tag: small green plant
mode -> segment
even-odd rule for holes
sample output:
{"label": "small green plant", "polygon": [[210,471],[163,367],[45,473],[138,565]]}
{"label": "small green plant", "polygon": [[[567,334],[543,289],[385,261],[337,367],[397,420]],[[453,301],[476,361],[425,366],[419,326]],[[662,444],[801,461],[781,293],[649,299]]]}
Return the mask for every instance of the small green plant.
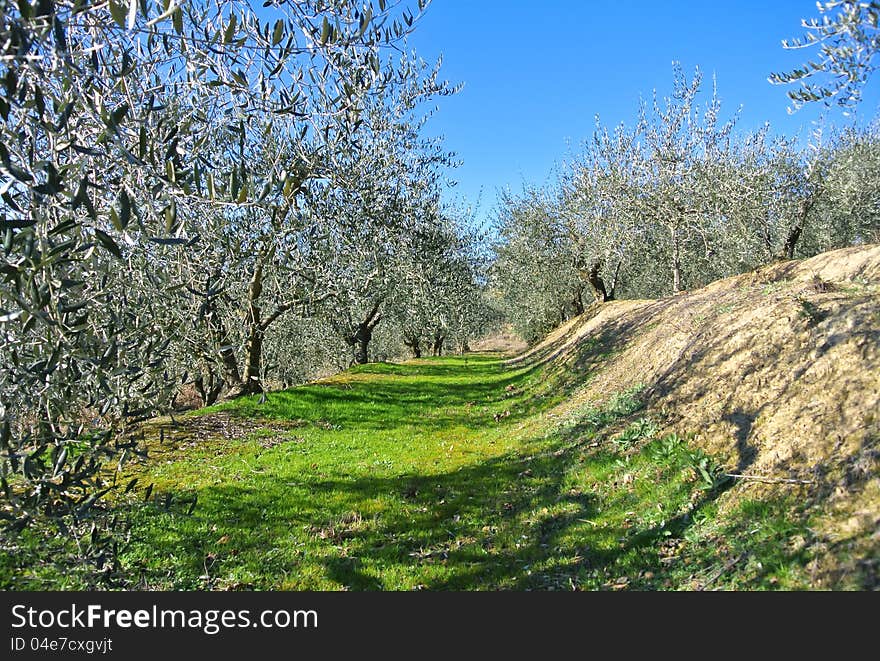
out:
{"label": "small green plant", "polygon": [[814,325],[820,323],[827,315],[819,309],[816,305],[809,301],[800,297],[794,297],[799,306],[799,315],[807,320],[810,325]]}
{"label": "small green plant", "polygon": [[625,471],[630,469],[632,465],[632,458],[629,454],[615,459],[613,465],[616,471]]}
{"label": "small green plant", "polygon": [[700,449],[696,449],[687,451],[688,466],[694,473],[701,489],[709,491],[715,490],[728,482],[731,478],[725,475],[723,467],[719,465],[717,461]]}
{"label": "small green plant", "polygon": [[671,433],[659,439],[649,447],[648,453],[653,459],[668,462],[678,457],[683,447],[685,447],[685,442],[675,433]]}
{"label": "small green plant", "polygon": [[597,429],[601,428],[607,424],[607,417],[605,411],[598,409],[589,409],[583,414],[582,422]]}
{"label": "small green plant", "polygon": [[622,417],[631,415],[639,410],[645,405],[640,395],[644,389],[644,384],[638,384],[630,388],[614,395],[605,406],[606,412],[615,417]]}
{"label": "small green plant", "polygon": [[657,432],[657,425],[651,418],[643,417],[632,423],[622,432],[613,438],[612,441],[619,450],[626,450],[632,447],[640,440],[653,438]]}
{"label": "small green plant", "polygon": [[764,284],[761,290],[762,295],[770,295],[778,292],[782,290],[788,283],[783,280],[778,280],[780,281],[775,281]]}
{"label": "small green plant", "polygon": [[699,448],[693,449],[689,448],[686,440],[674,432],[659,439],[646,448],[648,455],[653,459],[662,463],[675,465],[692,471],[701,490],[714,490],[725,484],[730,478],[725,475],[723,467],[712,457]]}
{"label": "small green plant", "polygon": [[643,384],[639,384],[614,395],[601,408],[591,407],[584,409],[580,414],[574,425],[585,425],[597,430],[601,429],[640,410],[645,405],[640,396],[644,388]]}

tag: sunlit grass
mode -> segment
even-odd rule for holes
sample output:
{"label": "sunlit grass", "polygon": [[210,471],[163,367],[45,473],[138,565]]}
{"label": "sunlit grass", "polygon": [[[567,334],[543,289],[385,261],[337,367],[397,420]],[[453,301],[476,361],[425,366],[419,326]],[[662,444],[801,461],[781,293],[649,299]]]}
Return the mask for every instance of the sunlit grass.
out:
{"label": "sunlit grass", "polygon": [[[279,432],[256,430],[247,438],[201,452],[189,450],[180,459],[149,469],[157,489],[198,494],[198,505],[192,514],[148,508],[137,513],[135,541],[124,555],[130,571],[142,577],[143,586],[176,589],[603,589],[688,587],[673,541],[694,525],[694,516],[720,493],[699,487],[685,443],[660,453],[647,435],[655,429],[640,416],[636,392],[620,393],[601,409],[584,410],[582,422],[557,428],[540,416],[561,400],[536,368],[507,369],[499,358],[490,355],[423,360],[402,364],[367,365],[319,383],[221,405],[200,414],[225,411],[257,421],[297,421],[285,440],[266,450],[260,441]],[[705,547],[689,542],[690,565],[710,570],[719,562],[707,538]],[[629,429],[628,449],[622,452],[605,434],[606,427],[631,420],[643,421]]]}
{"label": "sunlit grass", "polygon": [[[609,395],[606,405],[547,416],[567,396],[539,367],[507,367],[499,356],[487,354],[363,366],[317,383],[204,409],[162,432],[164,441],[149,440],[151,459],[128,470],[140,483],[130,496],[131,538],[120,557],[131,587],[148,589],[387,590],[440,589],[473,590],[773,588],[803,585],[804,547],[780,545],[778,537],[797,538],[805,527],[782,506],[758,502],[721,518],[715,505],[725,486],[702,479],[697,464],[706,458],[676,436],[656,438],[657,428],[643,409],[638,389]],[[184,435],[188,423],[211,420],[223,416],[245,430],[228,438],[216,434]],[[34,571],[31,587],[75,588],[77,581]],[[147,504],[142,503],[147,484],[153,484]]]}

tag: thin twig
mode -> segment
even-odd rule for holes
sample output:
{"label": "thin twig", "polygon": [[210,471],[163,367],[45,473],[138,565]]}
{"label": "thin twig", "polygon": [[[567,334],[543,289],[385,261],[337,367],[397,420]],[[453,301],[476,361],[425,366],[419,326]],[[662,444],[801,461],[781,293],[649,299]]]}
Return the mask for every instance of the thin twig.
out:
{"label": "thin twig", "polygon": [[747,556],[747,553],[741,553],[726,563],[724,566],[719,569],[698,588],[697,591],[703,591],[725,573],[731,569],[745,557]]}
{"label": "thin twig", "polygon": [[782,483],[805,484],[815,484],[815,480],[804,480],[784,478],[774,478],[761,476],[741,474],[724,474],[725,477],[741,479],[753,480],[770,483]]}

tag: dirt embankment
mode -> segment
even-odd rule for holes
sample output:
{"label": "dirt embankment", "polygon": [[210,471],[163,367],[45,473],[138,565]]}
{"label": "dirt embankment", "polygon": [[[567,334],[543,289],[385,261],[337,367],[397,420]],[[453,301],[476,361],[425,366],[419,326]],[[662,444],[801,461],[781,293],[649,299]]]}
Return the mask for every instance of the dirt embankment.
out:
{"label": "dirt embankment", "polygon": [[833,516],[837,537],[855,539],[876,549],[880,546],[880,363],[880,246],[870,245],[837,250],[805,260],[780,263],[714,283],[702,289],[652,301],[620,301],[597,306],[553,332],[545,341],[513,360],[548,362],[553,375],[572,388],[572,402],[601,401],[613,393],[642,383],[650,411],[671,430],[695,434],[693,442],[725,460],[731,472],[780,481],[748,481],[750,493],[783,490],[795,481],[821,486],[823,501]]}

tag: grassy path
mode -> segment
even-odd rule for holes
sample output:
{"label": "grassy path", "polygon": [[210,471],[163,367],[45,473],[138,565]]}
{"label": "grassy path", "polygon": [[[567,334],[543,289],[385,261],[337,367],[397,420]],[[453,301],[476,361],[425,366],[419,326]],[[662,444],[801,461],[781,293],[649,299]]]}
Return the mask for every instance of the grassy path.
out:
{"label": "grassy path", "polygon": [[[135,470],[142,484],[152,483],[151,505],[136,507],[132,540],[122,560],[139,587],[173,589],[599,589],[700,587],[705,584],[767,586],[795,579],[791,569],[804,561],[772,544],[785,520],[766,509],[767,532],[750,537],[748,559],[731,537],[755,514],[744,510],[717,521],[715,500],[723,489],[712,483],[712,463],[675,436],[656,440],[651,420],[639,417],[638,397],[628,392],[612,398],[603,410],[555,411],[562,398],[535,368],[507,368],[499,357],[488,354],[364,366],[318,383],[268,395],[268,401],[249,398],[205,410],[162,432],[163,444],[151,443],[151,461]],[[717,573],[730,561],[737,572]],[[700,461],[710,470],[701,478]]]}

